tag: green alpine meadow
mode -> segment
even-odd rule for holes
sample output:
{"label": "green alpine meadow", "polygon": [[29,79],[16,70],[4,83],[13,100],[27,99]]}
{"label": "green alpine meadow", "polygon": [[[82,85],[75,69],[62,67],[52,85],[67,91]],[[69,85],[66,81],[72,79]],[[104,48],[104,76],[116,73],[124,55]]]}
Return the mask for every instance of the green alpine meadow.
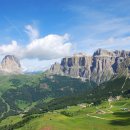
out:
{"label": "green alpine meadow", "polygon": [[130,130],[130,12],[130,0],[0,0],[0,130]]}

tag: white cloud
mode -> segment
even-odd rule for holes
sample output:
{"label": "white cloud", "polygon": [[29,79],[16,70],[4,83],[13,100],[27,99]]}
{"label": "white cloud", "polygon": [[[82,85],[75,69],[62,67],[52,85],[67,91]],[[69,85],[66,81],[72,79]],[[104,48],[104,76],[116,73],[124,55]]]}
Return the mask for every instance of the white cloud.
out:
{"label": "white cloud", "polygon": [[36,39],[35,39],[30,43],[25,46],[22,46],[18,45],[16,41],[12,41],[12,43],[7,45],[1,45],[0,48],[0,55],[4,55],[11,54],[15,55],[20,58],[36,59],[34,58],[36,58],[40,60],[47,60],[59,58],[69,55],[70,55],[71,49],[72,44],[69,41],[69,36],[68,34],[62,35],[64,36],[54,34],[50,34],[42,38]]}
{"label": "white cloud", "polygon": [[26,49],[26,53],[25,55],[29,58],[36,58],[38,57],[40,59],[53,59],[65,56],[70,54],[71,44],[72,43],[68,42],[69,38],[68,34],[63,35],[65,36],[53,35],[49,35],[43,38],[39,39],[37,39],[33,41],[28,45],[27,45]]}
{"label": "white cloud", "polygon": [[18,45],[16,41],[12,41],[12,43],[7,45],[1,45],[0,48],[0,54],[3,55],[13,54],[19,56],[17,57],[21,57],[22,53],[21,47],[19,46]]}
{"label": "white cloud", "polygon": [[50,66],[56,62],[59,62],[60,64],[61,59],[46,60],[40,60],[40,61],[37,59],[22,59],[21,62],[22,67],[24,72],[31,72],[44,71],[50,68]]}
{"label": "white cloud", "polygon": [[29,37],[31,41],[32,40],[33,40],[39,37],[39,31],[31,25],[26,25],[25,27],[25,31]]}

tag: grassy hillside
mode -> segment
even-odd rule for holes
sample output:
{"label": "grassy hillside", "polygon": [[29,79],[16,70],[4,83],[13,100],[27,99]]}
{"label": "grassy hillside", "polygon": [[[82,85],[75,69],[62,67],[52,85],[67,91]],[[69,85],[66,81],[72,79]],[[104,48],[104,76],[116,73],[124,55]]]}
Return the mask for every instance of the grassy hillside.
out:
{"label": "grassy hillside", "polygon": [[[124,129],[125,130],[129,130],[130,128],[130,100],[126,99],[123,99],[119,101],[114,101],[110,104],[106,101],[97,106],[89,106],[89,104],[83,104],[87,106],[86,108],[82,108],[82,106],[81,104],[79,105],[67,107],[66,109],[54,110],[56,111],[45,113],[46,114],[41,114],[25,123],[22,127],[18,127],[15,125],[17,128],[14,130],[76,130],[102,130],[120,130]],[[21,118],[21,116],[12,116],[14,117],[10,117],[4,120],[0,123],[1,129],[3,125],[15,124],[15,123],[26,119],[25,118]],[[124,110],[124,108],[126,108],[129,110]],[[12,119],[12,123],[11,121]],[[4,126],[3,129],[4,130]]]}
{"label": "grassy hillside", "polygon": [[[119,130],[122,128],[127,130],[129,128],[129,109],[130,105],[129,101],[130,93],[130,79],[125,77],[120,77],[111,80],[98,86],[95,83],[87,81],[83,82],[79,79],[63,76],[53,75],[55,76],[50,76],[43,74],[37,74],[35,75],[28,75],[6,76],[0,77],[1,82],[1,86],[0,90],[1,94],[0,99],[0,116],[1,121],[0,125],[0,129],[5,130],[9,129],[11,130],[15,129],[20,130],[44,130],[48,129],[57,130],[71,130],[75,129],[82,130],[90,129],[95,130],[102,130],[106,129],[111,130]],[[107,100],[110,96],[114,97],[119,96],[126,98],[120,101],[112,102],[112,104],[108,104]],[[81,103],[90,104],[84,109],[76,105]],[[124,108],[128,108],[126,112]]]}
{"label": "grassy hillside", "polygon": [[97,85],[89,81],[83,82],[79,79],[72,78],[63,76],[47,76],[43,74],[36,74],[34,75],[16,75],[4,77],[1,76],[1,86],[2,86],[0,90],[1,94],[0,101],[0,105],[2,106],[0,109],[0,117],[3,118],[8,116],[11,115],[22,113],[27,111],[37,104],[42,103],[46,103],[55,98],[61,98],[59,97],[69,96],[75,94],[75,95],[81,93],[90,89],[95,86]]}
{"label": "grassy hillside", "polygon": [[39,82],[40,77],[42,77],[42,74],[39,74],[35,75],[0,75],[0,93],[1,95],[9,89],[14,89],[12,88],[16,89],[14,88],[23,87],[26,83],[26,85],[30,85],[30,86]]}
{"label": "grassy hillside", "polygon": [[0,95],[2,95],[2,93],[3,93],[7,90],[11,88],[13,88],[13,87],[11,83],[10,81],[9,83],[10,77],[11,76],[0,76]]}
{"label": "grassy hillside", "polygon": [[[23,104],[19,103],[19,99],[18,101],[16,96],[15,100],[10,97],[14,96],[13,95],[16,91],[18,89],[23,88],[23,87],[28,85],[29,86],[36,87],[39,83],[41,77],[43,77],[42,75],[38,74],[36,75],[1,75],[0,78],[0,106],[3,106],[1,107],[0,108],[0,119],[6,116],[17,113],[14,111],[13,110],[11,106],[14,106],[12,105],[17,104],[17,108],[20,110],[21,109],[23,109],[23,105],[25,105],[24,103],[25,103],[23,99],[22,100]],[[12,99],[12,101],[7,101],[7,99]],[[14,93],[10,94],[11,91],[14,92]],[[3,96],[6,94],[7,94],[7,96]],[[28,105],[24,106],[26,107]]]}

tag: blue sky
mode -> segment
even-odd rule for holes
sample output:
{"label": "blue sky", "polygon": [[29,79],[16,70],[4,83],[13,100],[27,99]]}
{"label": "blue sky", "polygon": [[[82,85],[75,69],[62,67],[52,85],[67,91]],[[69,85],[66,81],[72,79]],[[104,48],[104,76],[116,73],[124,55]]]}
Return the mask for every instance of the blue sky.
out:
{"label": "blue sky", "polygon": [[[129,50],[130,48],[130,0],[0,0],[0,53],[1,57],[7,54],[13,54],[19,57],[22,61],[22,63],[26,69],[30,69],[27,67],[30,66],[32,70],[38,68],[45,68],[51,64],[56,60],[53,59],[59,60],[60,58],[70,54],[82,51],[87,53],[91,53],[95,50],[99,48],[103,48],[112,50],[119,49],[119,50],[124,49]],[[37,63],[34,65],[32,65],[33,62]]]}

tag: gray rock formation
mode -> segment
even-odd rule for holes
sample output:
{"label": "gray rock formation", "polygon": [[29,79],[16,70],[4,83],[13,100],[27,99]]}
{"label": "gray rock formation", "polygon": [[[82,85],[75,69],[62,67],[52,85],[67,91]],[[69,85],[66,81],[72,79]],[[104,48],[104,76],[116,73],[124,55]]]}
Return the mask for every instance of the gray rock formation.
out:
{"label": "gray rock formation", "polygon": [[20,62],[15,56],[11,55],[6,55],[3,59],[0,66],[0,73],[3,74],[18,74],[22,73],[21,65]]}
{"label": "gray rock formation", "polygon": [[53,65],[51,67],[49,71],[52,74],[57,74],[69,76],[79,78],[85,78],[95,82],[99,84],[100,83],[110,80],[113,77],[118,75],[119,74],[129,74],[130,68],[130,52],[128,51],[113,51],[113,52],[101,49],[98,49],[98,50],[94,52],[93,56],[89,56],[81,53],[79,54],[77,54],[71,57],[67,57],[62,59],[60,64],[56,63]]}

